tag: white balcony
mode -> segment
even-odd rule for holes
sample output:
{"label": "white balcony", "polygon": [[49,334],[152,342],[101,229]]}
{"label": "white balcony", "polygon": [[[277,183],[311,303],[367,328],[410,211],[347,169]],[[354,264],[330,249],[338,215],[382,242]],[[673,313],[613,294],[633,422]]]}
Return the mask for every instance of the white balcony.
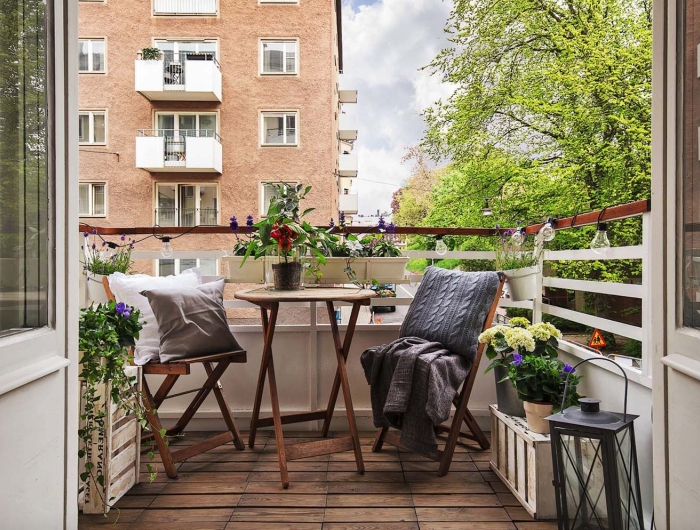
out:
{"label": "white balcony", "polygon": [[174,56],[171,54],[159,60],[150,60],[136,59],[135,64],[135,90],[150,100],[169,101],[222,101],[222,77],[219,63],[212,54],[195,54],[182,52]]}
{"label": "white balcony", "polygon": [[339,124],[339,139],[342,141],[353,141],[357,140],[358,134],[358,129],[356,123],[356,115],[352,113],[352,115],[344,113],[340,115]]}
{"label": "white balcony", "polygon": [[153,14],[157,16],[160,15],[186,15],[215,16],[218,12],[218,0],[153,0]]}
{"label": "white balcony", "polygon": [[184,130],[175,131],[169,130],[140,130],[136,140],[136,167],[153,172],[185,172],[222,173],[222,148],[219,137],[216,133],[208,134],[204,131]]}
{"label": "white balcony", "polygon": [[339,103],[357,103],[357,90],[339,90]]}
{"label": "white balcony", "polygon": [[357,193],[349,193],[347,194],[341,194],[339,197],[339,210],[346,214],[358,214],[358,197]]}
{"label": "white balcony", "polygon": [[358,163],[357,154],[348,153],[350,154],[340,154],[339,159],[339,175],[342,177],[351,177],[349,178],[357,177],[358,173]]}

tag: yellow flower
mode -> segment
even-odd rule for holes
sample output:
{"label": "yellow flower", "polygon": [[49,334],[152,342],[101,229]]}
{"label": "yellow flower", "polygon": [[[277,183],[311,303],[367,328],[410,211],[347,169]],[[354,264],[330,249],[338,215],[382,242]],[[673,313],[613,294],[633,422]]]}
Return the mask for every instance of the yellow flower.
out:
{"label": "yellow flower", "polygon": [[530,325],[530,321],[526,318],[522,317],[514,317],[509,320],[509,322],[510,326],[515,327],[526,328]]}
{"label": "yellow flower", "polygon": [[501,333],[505,333],[506,330],[511,329],[506,326],[502,325],[498,325],[488,329],[479,335],[478,339],[479,343],[490,344],[493,340],[496,334],[500,332]]}
{"label": "yellow flower", "polygon": [[540,323],[529,326],[527,329],[533,335],[536,340],[546,342],[552,335],[559,340],[562,336],[560,331],[550,323]]}
{"label": "yellow flower", "polygon": [[529,352],[535,351],[535,341],[532,334],[527,330],[523,328],[510,328],[504,333],[505,337],[505,340],[509,347],[519,351],[522,348]]}

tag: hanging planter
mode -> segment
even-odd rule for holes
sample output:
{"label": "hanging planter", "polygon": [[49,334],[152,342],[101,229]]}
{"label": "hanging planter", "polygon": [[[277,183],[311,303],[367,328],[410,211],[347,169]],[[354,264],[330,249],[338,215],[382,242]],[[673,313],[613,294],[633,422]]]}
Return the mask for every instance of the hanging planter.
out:
{"label": "hanging planter", "polygon": [[105,304],[109,301],[103,284],[103,279],[108,276],[101,274],[95,274],[88,271],[86,280],[87,282],[86,287],[88,299],[90,303],[99,304]]}
{"label": "hanging planter", "polygon": [[534,299],[537,295],[537,284],[536,280],[539,273],[539,266],[531,266],[522,268],[502,271],[506,277],[506,285],[510,294],[510,298],[514,301],[522,301]]}

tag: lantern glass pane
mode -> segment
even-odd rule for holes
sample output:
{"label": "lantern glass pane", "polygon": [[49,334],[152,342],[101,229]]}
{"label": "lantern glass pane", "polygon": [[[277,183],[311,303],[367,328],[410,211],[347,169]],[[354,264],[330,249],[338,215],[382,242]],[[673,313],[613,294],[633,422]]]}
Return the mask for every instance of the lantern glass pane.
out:
{"label": "lantern glass pane", "polygon": [[595,438],[580,437],[562,434],[560,438],[560,448],[562,456],[565,481],[566,512],[569,523],[568,530],[599,529],[611,528],[608,516],[603,467],[603,448],[600,440]]}
{"label": "lantern glass pane", "polygon": [[630,428],[626,428],[616,434],[615,441],[615,458],[617,462],[618,474],[618,479],[620,494],[620,505],[622,520],[622,527],[626,529],[635,530],[643,530],[639,524],[639,513],[641,512],[640,499],[638,488],[637,464],[635,460],[634,448]]}

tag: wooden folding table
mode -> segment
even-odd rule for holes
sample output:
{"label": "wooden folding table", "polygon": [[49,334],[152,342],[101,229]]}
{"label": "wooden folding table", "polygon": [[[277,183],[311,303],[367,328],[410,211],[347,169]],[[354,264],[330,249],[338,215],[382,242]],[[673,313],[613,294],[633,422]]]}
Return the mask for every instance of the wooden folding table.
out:
{"label": "wooden folding table", "polygon": [[[264,337],[264,347],[250,428],[249,447],[254,448],[257,427],[274,426],[282,484],[285,489],[289,487],[288,461],[320,455],[353,450],[358,472],[365,473],[346,368],[346,362],[360,309],[370,304],[370,298],[376,295],[373,291],[356,288],[340,288],[313,287],[295,291],[277,291],[260,288],[240,291],[235,294],[236,298],[254,303],[260,307]],[[334,382],[326,409],[299,414],[281,415],[280,411],[274,367],[272,345],[280,302],[326,302],[336,352],[337,366]],[[342,387],[349,428],[350,436],[289,445],[284,444],[282,425],[324,419],[323,436],[327,436],[339,391]],[[345,336],[342,342],[335,315],[334,302],[352,303],[352,309]],[[259,419],[259,415],[266,376],[269,384],[272,408],[272,417]]]}

